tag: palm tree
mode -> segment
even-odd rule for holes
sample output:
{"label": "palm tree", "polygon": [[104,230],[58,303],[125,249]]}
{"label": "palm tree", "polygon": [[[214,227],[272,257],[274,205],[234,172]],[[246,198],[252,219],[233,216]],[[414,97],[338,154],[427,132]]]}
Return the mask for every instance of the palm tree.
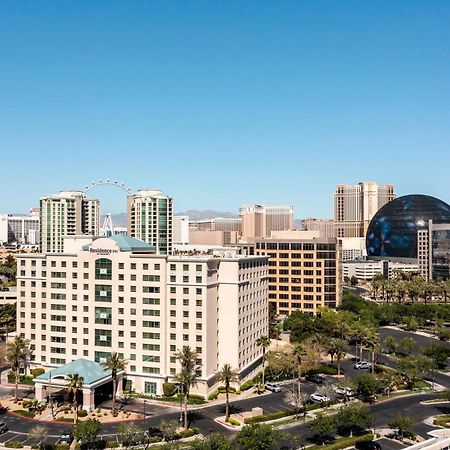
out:
{"label": "palm tree", "polygon": [[110,370],[113,384],[112,401],[112,414],[114,415],[116,411],[115,404],[116,406],[116,397],[118,385],[117,383],[118,379],[118,373],[125,370],[126,365],[128,363],[126,359],[120,357],[117,352],[112,352],[109,356],[106,361],[101,364],[106,370]]}
{"label": "palm tree", "polygon": [[188,403],[190,388],[196,384],[199,376],[198,373],[201,367],[198,363],[198,356],[197,352],[192,350],[190,346],[184,346],[181,351],[178,351],[175,355],[181,365],[181,369],[179,373],[174,376],[175,380],[180,384],[182,391],[184,406],[184,428],[188,429]]}
{"label": "palm tree", "polygon": [[11,341],[6,344],[5,360],[15,375],[15,397],[14,401],[17,402],[18,385],[19,381],[20,373],[20,368],[27,365],[28,360],[31,354],[30,344],[30,340],[22,338],[21,335],[17,336]]}
{"label": "palm tree", "polygon": [[335,347],[334,345],[336,359],[337,363],[337,370],[338,370],[337,374],[338,378],[341,374],[340,373],[341,366],[340,368],[341,362],[341,360],[345,358],[347,354],[348,350],[348,342],[343,339],[335,339]]}
{"label": "palm tree", "polygon": [[78,392],[82,389],[84,382],[84,378],[76,374],[69,374],[67,379],[67,383],[66,388],[69,394],[72,394],[73,398],[73,404],[75,409],[75,413],[74,422],[76,425],[78,418],[78,399],[77,401]]}
{"label": "palm tree", "polygon": [[216,373],[217,379],[219,382],[223,382],[225,387],[226,399],[226,410],[225,421],[228,422],[230,414],[229,413],[229,395],[230,383],[234,383],[239,381],[239,371],[232,369],[230,364],[227,363],[222,366],[224,367]]}
{"label": "palm tree", "polygon": [[380,340],[378,336],[373,330],[369,330],[369,332],[365,338],[364,341],[364,346],[370,351],[371,355],[371,372],[374,373],[375,365],[375,353],[379,350],[380,346]]}
{"label": "palm tree", "polygon": [[363,343],[365,339],[369,332],[369,330],[367,327],[360,323],[356,323],[352,331],[352,334],[355,339],[355,347],[356,355],[354,356],[358,357],[358,345],[359,347],[359,360],[363,359],[362,358]]}
{"label": "palm tree", "polygon": [[260,336],[257,340],[256,342],[257,346],[261,347],[263,353],[262,358],[263,370],[262,375],[262,379],[263,391],[265,388],[265,371],[266,351],[267,349],[270,345],[270,338],[267,336]]}

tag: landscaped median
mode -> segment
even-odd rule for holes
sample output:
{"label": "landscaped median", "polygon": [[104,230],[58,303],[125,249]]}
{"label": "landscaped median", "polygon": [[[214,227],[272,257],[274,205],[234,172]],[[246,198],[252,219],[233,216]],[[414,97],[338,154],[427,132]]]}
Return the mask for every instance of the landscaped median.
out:
{"label": "landscaped median", "polygon": [[306,447],[309,450],[340,450],[349,447],[353,447],[357,442],[361,442],[373,440],[374,436],[373,434],[366,434],[361,436],[345,437],[339,438],[334,442],[330,444],[326,445],[314,445]]}

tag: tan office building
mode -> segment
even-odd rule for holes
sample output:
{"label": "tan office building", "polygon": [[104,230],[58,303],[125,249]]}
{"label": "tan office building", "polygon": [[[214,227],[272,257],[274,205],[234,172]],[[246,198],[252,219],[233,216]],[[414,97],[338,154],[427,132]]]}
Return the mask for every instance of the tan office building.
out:
{"label": "tan office building", "polygon": [[334,197],[334,215],[335,237],[365,237],[367,229],[371,220],[378,210],[387,203],[396,197],[394,185],[379,185],[374,182],[361,182],[356,185],[337,185]]}
{"label": "tan office building", "polygon": [[128,196],[128,233],[130,236],[143,241],[155,247],[158,254],[164,255],[168,255],[172,254],[173,248],[173,199],[165,195],[159,190],[145,190],[140,190],[136,193]]}
{"label": "tan office building", "polygon": [[[275,238],[259,239],[255,242],[255,254],[269,256],[269,305],[275,309],[278,315],[285,316],[296,310],[301,310],[308,313],[315,314],[320,307],[336,308],[341,302],[342,293],[341,278],[341,245],[336,238],[320,238],[316,237],[295,239],[290,237],[297,232],[290,232],[288,238],[280,236]],[[296,233],[301,236],[302,231]]]}
{"label": "tan office building", "polygon": [[293,230],[293,206],[277,205],[261,205],[253,204],[251,205],[245,205],[240,208],[240,215],[242,222],[242,237],[244,241],[265,237],[270,237],[273,231]]}
{"label": "tan office building", "polygon": [[262,353],[256,344],[258,337],[268,334],[268,266],[266,257],[246,257],[229,252],[222,256],[156,256],[154,247],[128,236],[118,235],[109,238],[98,238],[76,249],[76,240],[71,240],[68,253],[18,255],[18,275],[17,332],[31,341],[34,350],[32,365],[48,369],[61,366],[81,358],[99,362],[104,361],[112,351],[116,351],[129,361],[126,377],[136,391],[161,395],[164,379],[173,377],[179,369],[175,356],[176,351],[187,345],[197,350],[202,365],[199,384],[194,390],[203,394],[211,392],[216,385],[214,373],[226,363],[238,370],[242,379],[251,376],[260,366]]}
{"label": "tan office building", "polygon": [[40,251],[44,253],[49,252],[63,252],[63,240],[65,236],[86,235],[99,235],[99,201],[96,199],[90,199],[86,198],[85,193],[80,191],[62,191],[58,195],[42,197],[40,201]]}

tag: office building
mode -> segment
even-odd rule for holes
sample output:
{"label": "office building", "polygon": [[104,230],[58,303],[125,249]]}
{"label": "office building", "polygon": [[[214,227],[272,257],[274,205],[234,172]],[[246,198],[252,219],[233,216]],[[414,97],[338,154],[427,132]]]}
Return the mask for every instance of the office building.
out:
{"label": "office building", "polygon": [[418,251],[417,249],[418,259],[419,271],[422,276],[428,280],[446,279],[450,278],[450,223],[444,224],[439,224],[433,223],[433,220],[429,220],[428,227],[418,230]]}
{"label": "office building", "polygon": [[0,244],[16,244],[39,245],[39,210],[33,209],[29,215],[0,214]]}
{"label": "office building", "polygon": [[173,216],[173,243],[176,244],[186,245],[189,244],[189,216]]}
{"label": "office building", "polygon": [[336,238],[319,238],[305,232],[299,231],[295,232],[287,232],[273,233],[272,238],[256,239],[255,244],[255,254],[269,256],[269,305],[275,310],[278,315],[285,316],[296,310],[301,310],[315,315],[320,307],[336,308],[340,303],[342,295],[341,280],[341,245]]}
{"label": "office building", "polygon": [[200,378],[193,391],[206,395],[218,387],[214,373],[227,362],[238,371],[242,381],[253,375],[260,367],[263,350],[255,344],[259,336],[268,335],[267,258],[263,256],[247,257],[231,252],[213,255],[177,256],[157,255],[153,246],[128,236],[116,235],[109,238],[101,237],[86,244],[84,238],[76,250],[76,239],[71,239],[70,252],[58,254],[34,254],[18,256],[18,287],[17,332],[31,341],[33,348],[32,366],[55,368],[80,359],[103,362],[113,350],[128,360],[127,371],[128,388],[148,394],[163,394],[162,385],[167,378],[171,379],[181,369],[175,355],[176,351],[187,345],[198,352],[201,365]]}
{"label": "office building", "polygon": [[300,222],[300,229],[306,231],[319,231],[319,237],[323,237],[328,238],[335,237],[334,220],[332,219],[325,219],[310,218],[306,219],[302,219]]}
{"label": "office building", "polygon": [[80,191],[62,191],[58,195],[42,197],[40,200],[40,251],[44,253],[49,252],[63,252],[63,238],[66,236],[85,235],[99,235],[99,200],[86,198],[85,193]]}
{"label": "office building", "polygon": [[293,207],[282,205],[264,205],[250,204],[240,207],[240,217],[242,221],[242,239],[245,241],[251,241],[257,238],[270,237],[273,231],[293,230]]}
{"label": "office building", "polygon": [[130,236],[143,241],[155,247],[157,254],[165,255],[172,254],[173,246],[173,199],[165,195],[159,190],[140,190],[136,193],[128,196],[128,232]]}
{"label": "office building", "polygon": [[390,261],[388,260],[355,260],[353,261],[347,261],[343,262],[342,277],[350,279],[355,276],[358,280],[365,281],[370,281],[377,275],[382,275],[387,278],[394,278],[398,272],[402,272],[417,273],[418,269],[418,265],[413,262]]}
{"label": "office building", "polygon": [[380,208],[395,198],[395,191],[393,185],[379,185],[373,182],[361,182],[356,185],[337,185],[336,191],[334,195],[334,215],[335,237],[365,237],[367,229],[372,218]]}

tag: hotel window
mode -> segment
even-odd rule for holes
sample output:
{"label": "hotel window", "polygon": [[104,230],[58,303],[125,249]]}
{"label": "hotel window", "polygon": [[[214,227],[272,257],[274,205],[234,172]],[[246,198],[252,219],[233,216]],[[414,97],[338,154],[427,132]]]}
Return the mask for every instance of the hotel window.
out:
{"label": "hotel window", "polygon": [[112,278],[112,261],[106,258],[100,258],[95,261],[95,279],[107,280],[111,280]]}

